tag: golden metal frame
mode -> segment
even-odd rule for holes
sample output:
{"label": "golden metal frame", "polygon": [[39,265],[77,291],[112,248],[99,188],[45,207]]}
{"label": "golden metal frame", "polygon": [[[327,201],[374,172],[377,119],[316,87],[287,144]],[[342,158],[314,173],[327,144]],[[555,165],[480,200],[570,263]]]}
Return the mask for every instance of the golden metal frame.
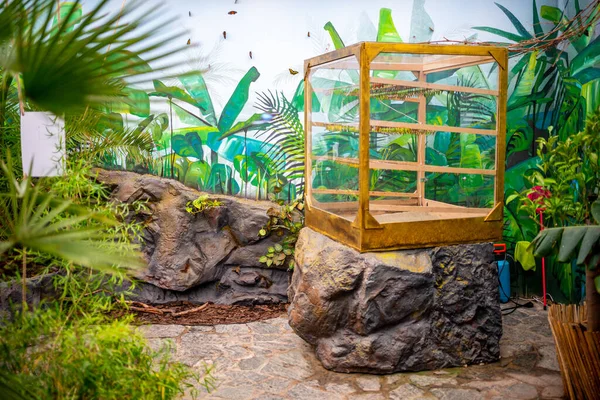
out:
{"label": "golden metal frame", "polygon": [[[507,84],[508,53],[506,48],[490,46],[448,45],[362,42],[306,60],[304,66],[306,143],[305,150],[306,204],[306,225],[313,229],[362,252],[429,247],[474,242],[496,241],[502,238]],[[447,213],[460,213],[460,217],[420,221],[381,223],[371,214],[369,184],[369,169],[376,161],[369,160],[370,110],[370,71],[388,69],[413,71],[418,80],[412,84],[419,87],[427,87],[426,73],[486,63],[494,61],[498,63],[498,91],[488,91],[497,97],[497,129],[488,133],[496,136],[494,207],[489,209],[466,208],[425,199],[423,178],[426,171],[436,169],[449,173],[457,168],[425,166],[425,135],[419,135],[417,163],[390,163],[392,169],[417,170],[417,194],[404,194],[408,201],[415,201],[416,205],[406,205],[405,200],[398,203],[393,210],[449,211]],[[312,88],[309,77],[314,67],[345,58],[355,55],[360,71],[359,93],[360,105],[358,130],[359,134],[359,160],[347,159],[348,162],[358,163],[359,182],[358,199],[358,210],[356,218],[352,221],[326,210],[326,206],[314,200],[311,182],[312,168]],[[394,53],[436,55],[456,55],[447,62],[436,61],[429,64],[400,64],[392,66],[377,62],[372,68],[371,63],[381,53]],[[423,94],[412,100],[419,104],[418,117],[419,123],[425,123],[425,112],[426,100]],[[373,208],[381,210],[389,203],[385,201],[377,201]],[[395,123],[399,126],[412,124]],[[473,55],[481,58],[473,60]],[[483,171],[474,170],[470,173]]]}

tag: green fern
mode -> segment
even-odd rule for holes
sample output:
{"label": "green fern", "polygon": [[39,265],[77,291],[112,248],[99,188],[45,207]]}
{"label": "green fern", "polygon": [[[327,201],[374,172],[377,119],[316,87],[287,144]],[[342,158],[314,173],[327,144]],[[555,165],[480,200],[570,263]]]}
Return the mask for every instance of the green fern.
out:
{"label": "green fern", "polygon": [[267,152],[273,163],[274,169],[279,172],[290,182],[297,182],[302,190],[304,185],[304,154],[305,132],[298,116],[298,111],[285,97],[282,93],[274,93],[270,91],[266,93],[259,93],[256,108],[271,117],[270,123],[262,130],[257,133],[257,138],[264,138],[264,143],[270,145]]}

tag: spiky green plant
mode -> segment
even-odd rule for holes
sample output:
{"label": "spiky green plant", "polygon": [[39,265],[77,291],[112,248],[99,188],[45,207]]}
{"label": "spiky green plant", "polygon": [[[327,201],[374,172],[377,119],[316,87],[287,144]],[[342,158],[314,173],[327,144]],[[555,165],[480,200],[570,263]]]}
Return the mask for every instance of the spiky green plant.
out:
{"label": "spiky green plant", "polygon": [[304,183],[304,156],[305,132],[298,116],[298,112],[294,106],[288,101],[282,93],[273,94],[270,90],[268,93],[259,93],[256,108],[270,117],[270,122],[264,130],[260,130],[257,134],[257,138],[264,138],[264,142],[272,145],[268,153],[272,161],[274,168],[282,173],[288,181],[295,181],[299,182],[299,187],[303,189]]}

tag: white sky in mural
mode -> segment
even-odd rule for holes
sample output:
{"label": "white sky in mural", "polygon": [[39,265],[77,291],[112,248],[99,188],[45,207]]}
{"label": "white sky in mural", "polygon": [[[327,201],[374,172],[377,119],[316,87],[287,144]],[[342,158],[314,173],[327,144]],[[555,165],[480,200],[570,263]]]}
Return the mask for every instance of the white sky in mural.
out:
{"label": "white sky in mural", "polygon": [[[384,7],[392,9],[392,17],[402,39],[409,42],[413,0],[237,0],[181,0],[164,0],[164,17],[177,17],[179,26],[185,31],[176,45],[184,45],[190,38],[192,46],[179,56],[178,72],[210,68],[204,76],[218,116],[239,81],[249,68],[255,66],[262,76],[251,85],[250,98],[239,119],[243,119],[255,113],[256,92],[271,90],[283,91],[290,99],[301,79],[304,60],[333,49],[329,35],[322,27],[330,20],[347,45],[363,40],[375,40],[380,9]],[[489,26],[511,32],[516,32],[510,21],[492,0],[425,0],[425,9],[433,21],[434,29],[432,40],[454,39],[459,41],[476,33],[479,41],[503,40],[489,33],[473,30],[472,26]],[[516,15],[528,30],[532,30],[532,0],[495,0]],[[537,0],[538,9],[544,4],[563,7],[564,0]],[[117,12],[124,0],[111,0],[111,6]],[[98,0],[84,0],[84,8],[91,7]],[[174,78],[166,84],[182,86]],[[294,76],[289,73],[289,67],[300,72]],[[234,16],[227,13],[231,10],[238,11]],[[223,39],[223,31],[227,31],[227,38]],[[588,1],[581,0],[582,7]],[[251,50],[253,58],[248,57]],[[132,0],[125,0],[126,5]]]}
{"label": "white sky in mural", "polygon": [[[347,46],[361,40],[375,40],[380,7],[392,8],[392,17],[403,40],[409,41],[410,24],[413,4],[413,0],[344,0],[238,0],[237,4],[232,0],[168,0],[169,10],[180,17],[182,24],[189,32],[188,37],[181,37],[182,44],[190,39],[195,48],[190,49],[187,59],[209,56],[202,65],[210,64],[211,68],[205,76],[218,113],[228,99],[238,81],[250,67],[255,66],[262,76],[251,86],[250,107],[254,102],[254,91],[280,90],[290,97],[301,79],[304,60],[333,49],[328,33],[323,28],[326,22],[331,21]],[[471,30],[472,25],[490,26],[511,31],[515,31],[508,19],[491,0],[462,1],[448,0],[426,0],[425,7],[435,26],[432,40],[459,39],[478,33],[479,40],[498,40],[492,35]],[[518,16],[525,23],[531,20],[531,0],[500,0],[499,2]],[[193,62],[181,67],[182,72],[203,63]],[[288,72],[289,67],[301,72],[294,77]],[[244,111],[244,116],[252,115],[253,110],[248,106]],[[238,11],[234,16],[227,13],[233,10]],[[223,38],[222,31],[227,31],[227,39]],[[374,36],[369,38],[369,30]],[[248,57],[251,50],[253,58]],[[311,37],[306,36],[310,30]]]}

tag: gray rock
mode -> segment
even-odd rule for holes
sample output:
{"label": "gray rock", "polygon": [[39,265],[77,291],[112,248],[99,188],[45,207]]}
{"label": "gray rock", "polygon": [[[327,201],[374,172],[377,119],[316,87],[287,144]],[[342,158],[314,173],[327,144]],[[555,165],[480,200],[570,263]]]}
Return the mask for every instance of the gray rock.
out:
{"label": "gray rock", "polygon": [[289,311],[289,323],[296,333],[316,348],[316,356],[326,368],[341,372],[387,373],[440,368],[495,361],[500,357],[499,341],[502,333],[501,316],[498,299],[497,276],[491,244],[458,245],[431,249],[362,254],[305,227],[301,232],[296,248],[296,267],[288,294],[291,300]]}
{"label": "gray rock", "polygon": [[[26,279],[26,299],[27,303],[30,307],[38,305],[42,300],[55,298],[60,295],[54,287],[54,280],[59,274],[54,272]],[[22,284],[21,280],[13,280],[6,282],[0,282],[0,310],[11,316],[14,307],[20,310],[22,299]]]}
{"label": "gray rock", "polygon": [[259,237],[259,230],[270,220],[267,211],[278,205],[265,201],[255,201],[222,195],[209,195],[214,199],[221,201],[224,205],[194,215],[185,211],[186,203],[199,197],[202,193],[185,186],[178,181],[128,172],[96,169],[97,179],[113,189],[112,196],[121,202],[146,201],[148,209],[135,212],[127,218],[144,223],[142,250],[147,262],[147,267],[137,273],[137,278],[144,282],[135,292],[135,300],[158,304],[182,300],[201,303],[208,301],[226,304],[241,303],[245,304],[268,303],[286,301],[290,275],[287,271],[268,268],[258,261],[267,249],[282,238],[274,235],[264,238]]}

